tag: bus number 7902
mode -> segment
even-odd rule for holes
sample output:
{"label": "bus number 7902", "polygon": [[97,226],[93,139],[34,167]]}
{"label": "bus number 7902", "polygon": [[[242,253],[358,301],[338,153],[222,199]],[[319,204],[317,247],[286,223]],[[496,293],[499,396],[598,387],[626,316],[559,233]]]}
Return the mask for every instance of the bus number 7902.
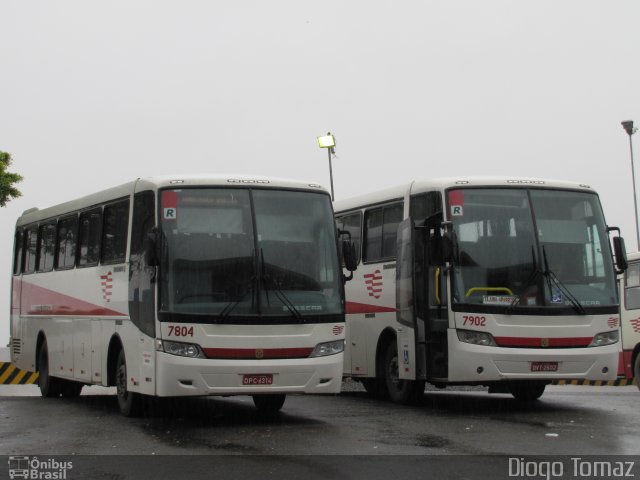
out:
{"label": "bus number 7902", "polygon": [[468,326],[485,327],[486,325],[486,317],[482,316],[474,316],[464,315],[463,317],[464,321],[463,325],[465,326],[470,325]]}

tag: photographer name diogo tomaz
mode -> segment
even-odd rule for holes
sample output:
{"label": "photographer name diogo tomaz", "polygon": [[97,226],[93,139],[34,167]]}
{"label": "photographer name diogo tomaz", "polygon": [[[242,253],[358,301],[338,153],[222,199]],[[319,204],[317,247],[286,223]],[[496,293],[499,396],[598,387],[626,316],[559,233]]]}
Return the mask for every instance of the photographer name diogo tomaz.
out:
{"label": "photographer name diogo tomaz", "polygon": [[631,478],[635,477],[633,470],[635,465],[635,461],[618,461],[586,460],[581,457],[570,457],[569,462],[557,461],[549,461],[527,460],[523,457],[509,457],[509,477],[530,478],[542,478],[549,480],[556,478],[564,478],[565,474],[570,478],[594,478],[598,479]]}

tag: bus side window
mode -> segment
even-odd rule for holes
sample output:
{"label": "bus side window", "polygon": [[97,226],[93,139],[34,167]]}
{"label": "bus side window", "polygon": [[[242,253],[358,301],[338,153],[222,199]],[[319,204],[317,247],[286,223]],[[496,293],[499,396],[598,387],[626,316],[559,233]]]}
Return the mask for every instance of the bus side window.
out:
{"label": "bus side window", "polygon": [[145,248],[149,248],[149,242],[145,241],[155,225],[155,196],[153,191],[144,191],[135,194],[133,204],[133,214],[130,253],[129,310],[131,321],[143,332],[152,337],[155,337],[155,316],[154,312],[155,302],[153,282],[155,278],[154,268],[145,265]]}
{"label": "bus side window", "polygon": [[102,239],[102,254],[101,263],[106,264],[121,263],[125,261],[129,218],[129,199],[128,200],[105,206],[103,217],[104,221]]}
{"label": "bus side window", "polygon": [[30,274],[35,272],[37,251],[37,226],[32,226],[25,229],[24,234],[23,263],[23,272],[26,274]]}
{"label": "bus side window", "polygon": [[55,233],[56,229],[56,223],[41,224],[38,231],[37,266],[37,272],[48,272],[53,270],[54,262]]}
{"label": "bus side window", "polygon": [[640,264],[630,264],[625,274],[625,308],[628,310],[640,309]]}
{"label": "bus side window", "polygon": [[23,229],[17,229],[15,234],[14,247],[13,272],[14,275],[18,275],[22,272],[23,268],[22,263],[22,257],[24,244],[23,235]]}
{"label": "bus side window", "polygon": [[78,231],[78,216],[74,215],[59,220],[58,225],[56,248],[56,252],[55,267],[57,270],[70,269],[75,266]]}
{"label": "bus side window", "polygon": [[80,216],[78,240],[79,247],[77,263],[78,267],[83,267],[94,266],[98,264],[99,258],[101,231],[101,223],[102,213],[100,208],[84,212]]}
{"label": "bus side window", "polygon": [[398,225],[402,221],[403,211],[403,206],[401,202],[396,204],[379,208],[365,212],[365,233],[364,260],[368,262],[386,260],[393,260],[396,255],[396,242]]}

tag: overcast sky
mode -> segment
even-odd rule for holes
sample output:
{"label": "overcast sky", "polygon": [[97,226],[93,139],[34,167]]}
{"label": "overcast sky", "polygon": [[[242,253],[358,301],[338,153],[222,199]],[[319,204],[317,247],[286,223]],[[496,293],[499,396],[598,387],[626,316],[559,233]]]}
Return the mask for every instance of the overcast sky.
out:
{"label": "overcast sky", "polygon": [[[8,343],[9,287],[14,223],[23,210],[34,206],[43,207],[145,176],[176,173],[237,173],[302,178],[329,186],[327,153],[317,147],[316,136],[332,131],[338,140],[333,178],[338,199],[409,181],[440,176],[503,175],[544,177],[587,182],[599,191],[608,223],[622,227],[630,251],[636,249],[629,143],[619,121],[633,118],[640,126],[640,2],[636,0],[601,1],[581,0],[485,0],[399,1],[361,0],[310,2],[302,0],[186,1],[0,1],[0,149],[14,155],[13,170],[23,175],[22,196],[0,210],[0,307],[0,346]],[[640,160],[640,137],[635,138]]]}

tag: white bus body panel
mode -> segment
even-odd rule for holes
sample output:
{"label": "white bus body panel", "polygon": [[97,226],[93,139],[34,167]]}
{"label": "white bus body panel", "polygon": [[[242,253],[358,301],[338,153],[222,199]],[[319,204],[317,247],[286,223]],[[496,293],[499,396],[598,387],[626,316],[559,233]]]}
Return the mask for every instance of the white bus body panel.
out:
{"label": "white bus body panel", "polygon": [[[458,340],[456,329],[475,330],[464,325],[464,315],[482,316],[487,318],[487,328],[482,330],[499,337],[563,338],[586,337],[618,328],[620,320],[617,315],[524,316],[517,315],[465,314],[451,311],[449,297],[449,327],[447,335],[448,351],[448,378],[431,380],[435,383],[478,383],[508,380],[534,380],[579,379],[608,381],[616,378],[621,347],[620,342],[602,347],[562,348],[538,348],[490,347],[468,344]],[[352,281],[346,283],[347,313],[345,360],[344,374],[355,378],[376,377],[376,360],[378,344],[385,330],[395,334],[398,348],[399,379],[416,379],[415,330],[396,321],[395,282],[395,260],[368,264],[360,263]],[[442,191],[456,185],[456,179],[440,179],[435,181],[417,182],[338,202],[334,206],[337,217],[373,206],[381,205],[404,199],[404,218],[408,217],[410,195],[426,191]],[[588,186],[571,182],[547,180],[540,182],[549,187],[577,190],[592,191]],[[531,372],[531,362],[558,362],[558,372]],[[474,179],[474,186],[499,186],[514,185],[506,179]],[[640,343],[640,326],[634,335]],[[478,375],[477,368],[483,366],[483,373]],[[558,326],[559,318],[564,323]]]}
{"label": "white bus body panel", "polygon": [[[108,358],[110,342],[117,337],[122,345],[127,363],[128,391],[151,395],[168,396],[237,395],[259,393],[340,393],[344,355],[339,354],[315,358],[254,359],[196,359],[172,355],[156,350],[158,339],[197,343],[204,349],[217,347],[246,349],[299,348],[313,349],[318,343],[344,340],[345,323],[298,323],[292,317],[292,324],[259,326],[174,323],[181,327],[194,327],[194,338],[168,336],[170,322],[161,323],[156,319],[156,339],[141,332],[129,319],[129,263],[115,264],[12,276],[11,332],[12,362],[20,369],[36,371],[38,335],[45,334],[49,356],[49,371],[52,376],[74,380],[87,384],[108,385]],[[158,188],[180,186],[222,186],[297,189],[313,192],[327,192],[315,183],[272,178],[255,180],[245,176],[216,176],[193,175],[149,178],[139,180],[46,209],[27,211],[17,222],[17,226],[25,226],[118,199],[129,198],[131,216],[134,192],[145,190],[157,192]],[[243,375],[273,373],[273,385],[242,386]]]}

